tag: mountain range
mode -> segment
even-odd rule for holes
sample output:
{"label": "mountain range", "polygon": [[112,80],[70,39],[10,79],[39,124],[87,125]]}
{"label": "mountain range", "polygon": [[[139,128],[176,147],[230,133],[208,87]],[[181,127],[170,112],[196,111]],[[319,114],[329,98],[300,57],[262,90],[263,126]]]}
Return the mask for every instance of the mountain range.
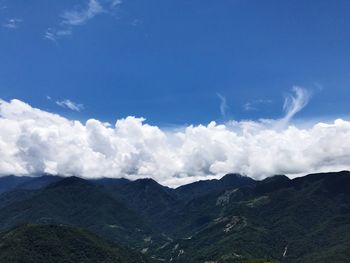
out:
{"label": "mountain range", "polygon": [[[107,178],[88,180],[77,177],[60,177],[46,174],[42,175],[19,177],[11,175],[0,177],[0,262],[286,262],[350,262],[350,171],[312,174],[293,179],[280,175],[273,176],[261,181],[256,181],[248,177],[237,174],[227,174],[219,180],[203,180],[173,189],[161,185],[152,179],[140,179],[133,181]],[[31,255],[30,261],[25,255]]]}

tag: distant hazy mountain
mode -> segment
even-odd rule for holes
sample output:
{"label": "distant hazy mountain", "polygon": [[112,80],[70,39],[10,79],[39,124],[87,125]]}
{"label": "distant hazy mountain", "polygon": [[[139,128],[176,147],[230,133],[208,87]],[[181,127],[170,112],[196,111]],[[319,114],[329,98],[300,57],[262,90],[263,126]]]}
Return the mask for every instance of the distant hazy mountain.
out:
{"label": "distant hazy mountain", "polygon": [[110,179],[86,180],[75,177],[65,178],[55,177],[51,179],[43,177],[28,180],[21,178],[21,182],[12,184],[8,182],[18,182],[16,178],[11,178],[2,189],[7,189],[0,197],[0,227],[4,232],[16,225],[25,223],[67,225],[88,229],[102,237],[129,247],[148,256],[156,262],[254,262],[246,260],[266,259],[284,262],[349,262],[350,254],[350,172],[345,172],[314,174],[290,180],[287,176],[279,175],[258,181],[236,174],[229,174],[218,180],[200,181],[174,189],[163,186],[151,179],[141,179],[134,181],[123,179]]}

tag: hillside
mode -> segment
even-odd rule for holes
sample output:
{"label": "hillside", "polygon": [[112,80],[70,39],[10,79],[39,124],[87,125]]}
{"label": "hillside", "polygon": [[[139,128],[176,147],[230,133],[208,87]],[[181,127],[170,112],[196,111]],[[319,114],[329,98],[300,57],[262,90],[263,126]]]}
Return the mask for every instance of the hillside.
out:
{"label": "hillside", "polygon": [[[4,230],[12,227],[18,224],[32,223],[37,224],[62,224],[83,227],[112,240],[129,246],[142,248],[144,243],[143,239],[153,235],[152,231],[139,217],[139,216],[119,202],[105,193],[98,187],[85,180],[75,177],[69,177],[50,185],[43,189],[28,191],[25,196],[22,191],[18,191],[11,193],[7,193],[0,196],[0,204],[5,203],[0,210],[0,228]],[[12,194],[9,202],[8,196]],[[156,235],[153,239],[157,240]]]}
{"label": "hillside", "polygon": [[[248,187],[235,190],[229,190],[217,195],[209,195],[197,200],[188,214],[189,234],[187,238],[175,240],[163,248],[164,256],[170,254],[175,262],[201,262],[211,260],[221,262],[238,262],[253,258],[265,258],[282,260],[286,262],[347,262],[350,257],[350,209],[350,172],[344,172],[340,173],[318,174],[290,180],[282,176],[273,177],[257,183],[256,187]],[[199,220],[205,221],[200,227],[195,223]]]}
{"label": "hillside", "polygon": [[128,249],[123,248],[112,243],[108,242],[93,234],[85,230],[66,226],[48,225],[23,225],[0,234],[0,262],[7,263],[17,263],[24,262],[31,263],[72,262],[93,263],[97,262],[106,263],[134,263],[149,262],[146,258]]}
{"label": "hillside", "polygon": [[279,175],[259,181],[235,174],[226,175],[222,179],[197,182],[174,189],[162,186],[152,179],[141,179],[134,181],[123,179],[112,179],[86,180],[75,177],[65,178],[45,186],[26,189],[16,188],[0,195],[0,224],[3,231],[9,229],[18,224],[62,224],[87,229],[105,238],[135,249],[160,262],[248,262],[259,262],[259,260],[272,260],[284,262],[345,262],[349,259],[350,235],[350,172],[313,174],[291,180],[287,176]]}

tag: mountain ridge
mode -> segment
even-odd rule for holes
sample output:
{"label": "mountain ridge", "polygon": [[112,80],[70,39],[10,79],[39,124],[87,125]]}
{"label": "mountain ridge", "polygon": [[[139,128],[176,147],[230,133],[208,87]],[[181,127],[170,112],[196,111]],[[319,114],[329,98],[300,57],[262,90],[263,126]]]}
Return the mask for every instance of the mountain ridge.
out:
{"label": "mountain ridge", "polygon": [[[120,243],[145,254],[157,262],[203,262],[208,261],[241,263],[253,259],[262,259],[279,260],[285,262],[344,262],[344,258],[350,258],[347,248],[350,243],[350,171],[318,173],[292,179],[282,175],[278,175],[258,181],[236,174],[229,174],[218,180],[207,180],[189,184],[175,189],[164,186],[149,178],[132,181],[125,179],[102,179],[88,180],[77,177],[65,177],[46,186],[47,178],[43,177],[44,183],[37,178],[29,189],[13,188],[7,192],[0,194],[0,222],[3,232],[19,223],[61,224],[85,228],[108,240]],[[288,245],[286,256],[281,256]]]}

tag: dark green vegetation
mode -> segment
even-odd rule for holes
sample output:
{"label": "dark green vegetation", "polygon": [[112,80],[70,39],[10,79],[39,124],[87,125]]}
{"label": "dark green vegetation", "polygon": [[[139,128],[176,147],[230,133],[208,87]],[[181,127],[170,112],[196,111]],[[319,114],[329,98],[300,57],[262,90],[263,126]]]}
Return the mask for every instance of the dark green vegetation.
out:
{"label": "dark green vegetation", "polygon": [[16,184],[18,178],[6,177],[0,179],[1,188],[0,203],[0,227],[4,232],[18,224],[26,224],[57,225],[62,224],[87,229],[108,240],[142,253],[156,262],[270,262],[350,262],[350,172],[334,173],[315,174],[291,180],[284,176],[276,176],[260,181],[234,174],[225,175],[221,180],[203,181],[172,189],[163,186],[151,179],[142,179],[134,181],[123,179],[104,179],[87,181],[76,177],[48,179],[47,177],[23,178]]}
{"label": "dark green vegetation", "polygon": [[23,225],[4,233],[0,237],[0,262],[18,263],[21,262],[31,263],[76,262],[89,262],[93,263],[98,262],[110,263],[114,262],[123,263],[133,263],[148,262],[142,255],[108,242],[97,236],[85,230],[81,229],[64,226],[50,225]]}
{"label": "dark green vegetation", "polygon": [[33,190],[18,190],[5,193],[0,196],[0,229],[7,229],[15,225],[28,223],[43,224],[62,224],[83,227],[110,239],[133,247],[141,248],[144,238],[153,235],[155,240],[157,240],[157,234],[153,234],[152,230],[132,211],[116,200],[104,192],[102,188],[97,186],[77,177],[70,177],[61,180],[41,189]]}

